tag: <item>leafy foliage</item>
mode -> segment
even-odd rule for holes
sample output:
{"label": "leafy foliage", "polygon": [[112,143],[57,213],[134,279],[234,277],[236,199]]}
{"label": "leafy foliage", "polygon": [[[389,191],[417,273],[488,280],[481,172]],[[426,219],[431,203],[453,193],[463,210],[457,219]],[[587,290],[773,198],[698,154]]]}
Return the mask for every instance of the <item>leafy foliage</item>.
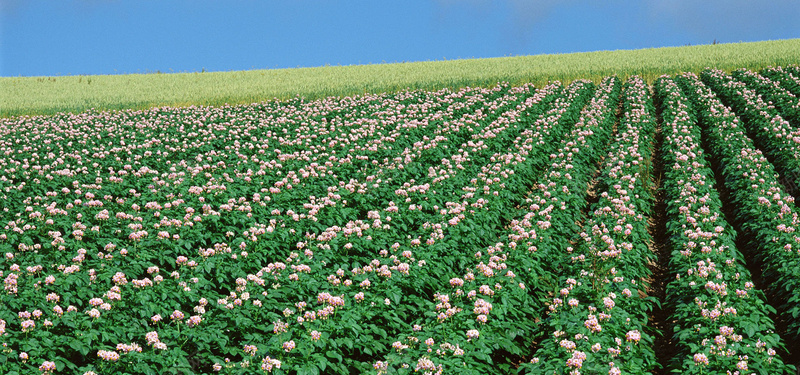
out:
{"label": "leafy foliage", "polygon": [[[769,129],[764,121],[779,114],[744,84],[711,70],[702,76],[723,96],[751,98],[735,105],[745,118],[741,121],[694,75],[663,80],[654,87],[664,126],[664,148],[655,151],[656,113],[645,80],[633,76],[623,85],[618,77],[543,86],[499,84],[489,88],[430,91],[415,90],[310,101],[303,98],[240,106],[168,108],[9,118],[0,120],[0,222],[0,274],[4,288],[0,298],[0,372],[5,374],[52,373],[190,374],[511,373],[650,373],[658,367],[649,312],[661,302],[674,310],[674,341],[681,347],[669,370],[690,374],[735,368],[770,374],[790,370],[775,352],[784,347],[768,315],[776,312],[753,284],[745,262],[763,267],[767,293],[782,304],[777,311],[789,323],[793,340],[798,332],[797,216],[793,202],[770,163],[748,139],[742,124],[757,134],[780,170],[792,167],[788,125],[778,121]],[[668,209],[672,275],[665,302],[647,296],[651,262],[658,261],[647,245],[654,204],[651,165],[658,157],[668,166],[663,183]],[[697,120],[704,129],[708,152],[718,163],[733,204],[731,226],[726,222],[712,169],[706,161]],[[790,89],[750,80],[751,72],[735,74],[765,96],[789,98]],[[767,75],[786,87],[796,72],[790,67]],[[734,226],[754,239],[737,250]]]}

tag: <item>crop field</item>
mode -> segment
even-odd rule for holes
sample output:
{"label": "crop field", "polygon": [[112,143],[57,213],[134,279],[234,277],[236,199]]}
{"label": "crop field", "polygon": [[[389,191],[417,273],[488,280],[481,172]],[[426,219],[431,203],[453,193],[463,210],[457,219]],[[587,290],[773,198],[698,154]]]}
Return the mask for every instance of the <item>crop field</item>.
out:
{"label": "crop field", "polygon": [[738,68],[761,69],[771,66],[786,66],[800,61],[800,39],[723,44],[526,56],[345,66],[194,73],[97,75],[34,77],[0,77],[0,117],[68,112],[78,113],[88,110],[145,109],[155,106],[170,106],[247,104],[274,98],[285,100],[298,96],[313,100],[334,96],[349,96],[411,89],[438,90],[446,87],[456,90],[466,86],[489,88],[500,82],[508,82],[515,86],[530,82],[540,87],[555,79],[567,84],[577,79],[588,79],[598,82],[606,76],[616,75],[623,79],[636,74],[650,84],[662,74],[695,73],[712,66],[729,72]]}
{"label": "crop field", "polygon": [[301,97],[244,105],[171,107],[0,118],[0,328],[0,374],[414,374],[793,374],[800,358],[800,223],[796,201],[800,192],[800,66],[788,66],[728,72],[714,69],[661,76],[650,83],[638,75],[542,84],[512,84],[307,99]]}

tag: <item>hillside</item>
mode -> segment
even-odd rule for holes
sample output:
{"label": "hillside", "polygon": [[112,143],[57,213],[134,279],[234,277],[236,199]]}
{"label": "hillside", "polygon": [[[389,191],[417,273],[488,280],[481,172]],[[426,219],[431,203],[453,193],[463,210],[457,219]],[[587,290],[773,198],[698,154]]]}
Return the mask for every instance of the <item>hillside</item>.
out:
{"label": "hillside", "polygon": [[624,79],[631,75],[639,75],[649,83],[662,74],[674,74],[687,71],[698,72],[707,66],[729,71],[738,68],[759,69],[769,66],[784,66],[800,61],[800,39],[772,41],[564,54],[369,65],[200,73],[148,74],[37,77],[0,77],[0,117],[20,115],[50,114],[61,111],[80,112],[89,109],[139,109],[156,106],[217,105],[226,103],[235,104],[259,102],[276,98],[285,99],[297,96],[314,99],[330,96],[350,96],[356,94],[390,92],[406,89],[430,89],[478,86],[488,87],[502,81],[513,84],[532,83],[538,86],[557,79],[565,84],[580,78],[590,79],[597,82],[605,76],[616,74]]}

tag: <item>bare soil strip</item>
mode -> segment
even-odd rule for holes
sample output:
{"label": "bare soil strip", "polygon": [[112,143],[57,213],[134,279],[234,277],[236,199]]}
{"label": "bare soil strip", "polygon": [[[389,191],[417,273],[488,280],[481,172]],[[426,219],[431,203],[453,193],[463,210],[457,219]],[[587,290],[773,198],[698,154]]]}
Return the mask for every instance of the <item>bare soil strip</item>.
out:
{"label": "bare soil strip", "polygon": [[655,332],[654,350],[661,368],[654,371],[655,375],[664,375],[669,374],[670,364],[677,352],[676,347],[673,342],[673,324],[670,320],[672,311],[668,310],[665,303],[666,295],[666,287],[671,277],[675,277],[669,271],[670,251],[668,245],[668,235],[666,229],[666,201],[661,185],[664,167],[662,160],[661,151],[663,142],[661,108],[660,103],[656,103],[656,119],[657,123],[656,134],[653,146],[655,151],[652,155],[652,165],[653,195],[656,199],[653,211],[653,215],[650,219],[650,233],[653,242],[647,245],[657,256],[657,263],[651,264],[652,275],[648,281],[649,287],[647,293],[655,298],[660,302],[651,313],[651,325]]}

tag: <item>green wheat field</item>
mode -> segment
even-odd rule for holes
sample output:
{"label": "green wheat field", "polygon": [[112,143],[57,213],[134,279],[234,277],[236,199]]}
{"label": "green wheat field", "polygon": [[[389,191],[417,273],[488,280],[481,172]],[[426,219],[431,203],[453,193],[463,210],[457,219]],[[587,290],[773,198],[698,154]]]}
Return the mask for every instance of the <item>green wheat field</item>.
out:
{"label": "green wheat field", "polygon": [[249,103],[300,96],[310,99],[397,91],[405,89],[433,89],[472,86],[491,86],[501,81],[513,84],[530,83],[540,86],[556,79],[566,84],[578,79],[588,79],[599,82],[603,77],[615,74],[624,79],[632,75],[638,75],[650,83],[662,75],[691,71],[696,73],[709,66],[728,71],[739,68],[759,69],[769,66],[783,66],[800,62],[800,39],[772,41],[563,54],[348,66],[195,73],[31,77],[0,77],[0,116],[51,114],[58,112],[80,112],[93,108],[98,110],[119,109],[141,109],[156,106],[218,105]]}

